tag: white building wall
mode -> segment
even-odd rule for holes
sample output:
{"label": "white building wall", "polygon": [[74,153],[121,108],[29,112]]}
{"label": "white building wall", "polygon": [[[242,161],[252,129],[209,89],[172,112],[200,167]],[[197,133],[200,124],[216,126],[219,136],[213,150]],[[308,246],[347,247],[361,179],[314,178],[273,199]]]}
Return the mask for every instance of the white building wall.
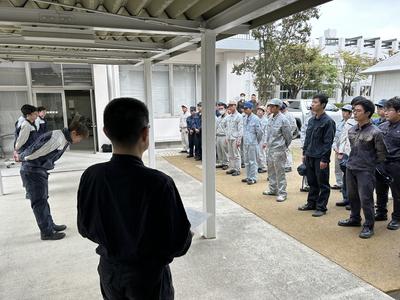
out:
{"label": "white building wall", "polygon": [[395,96],[400,96],[400,71],[393,72],[377,73],[375,76],[373,91],[372,100],[377,101],[381,99],[389,99]]}

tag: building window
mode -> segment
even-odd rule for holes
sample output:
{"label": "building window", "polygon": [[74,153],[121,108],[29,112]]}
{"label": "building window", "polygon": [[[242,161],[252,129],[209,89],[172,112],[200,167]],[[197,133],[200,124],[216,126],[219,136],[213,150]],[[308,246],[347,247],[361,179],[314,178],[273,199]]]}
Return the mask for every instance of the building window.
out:
{"label": "building window", "polygon": [[32,86],[62,86],[61,64],[45,63],[31,63]]}
{"label": "building window", "polygon": [[360,96],[367,96],[367,97],[371,96],[371,86],[361,86],[360,92]]}
{"label": "building window", "polygon": [[0,136],[14,133],[15,129],[14,125],[17,120],[21,115],[20,109],[23,105],[28,103],[27,91],[0,91]]}
{"label": "building window", "polygon": [[152,90],[153,108],[155,116],[165,116],[171,113],[170,110],[169,84],[169,70],[168,65],[153,65],[152,72]]}
{"label": "building window", "polygon": [[64,85],[67,86],[92,86],[92,77],[91,66],[89,65],[67,64],[64,64],[62,65],[63,77]]}
{"label": "building window", "polygon": [[195,106],[196,94],[196,85],[195,80],[196,78],[195,71],[196,73],[195,66],[191,65],[173,65],[173,77],[174,99],[174,114],[176,115],[181,112],[181,105],[185,104],[189,106]]}
{"label": "building window", "polygon": [[143,65],[138,67],[123,65],[119,67],[120,91],[121,97],[130,97],[135,98],[144,102],[145,102],[145,95],[144,74],[144,70]]}
{"label": "building window", "polygon": [[0,85],[3,86],[25,86],[27,85],[27,81],[25,69],[25,63],[19,63],[15,62],[13,63],[1,63],[0,72]]}

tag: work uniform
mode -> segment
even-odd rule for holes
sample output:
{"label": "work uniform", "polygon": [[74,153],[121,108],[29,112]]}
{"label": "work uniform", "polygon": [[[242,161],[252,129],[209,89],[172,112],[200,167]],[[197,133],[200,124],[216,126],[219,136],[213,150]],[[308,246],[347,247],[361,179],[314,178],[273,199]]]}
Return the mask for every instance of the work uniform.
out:
{"label": "work uniform", "polygon": [[346,175],[347,163],[351,150],[350,142],[348,138],[348,132],[356,123],[355,119],[350,117],[344,124],[341,130],[341,133],[337,142],[337,149],[338,153],[343,155],[343,158],[340,160],[338,160],[339,168],[340,166],[342,172],[343,172],[341,192],[342,194],[344,204],[349,204],[346,180],[347,176]]}
{"label": "work uniform", "polygon": [[347,163],[346,178],[347,190],[351,208],[351,212],[350,219],[357,221],[361,221],[360,210],[363,209],[365,220],[364,225],[372,229],[374,226],[374,204],[373,193],[376,181],[375,174],[375,170],[378,164],[382,163],[385,159],[387,152],[382,133],[379,129],[370,122],[361,127],[358,125],[353,126],[348,132],[348,136],[351,147],[350,155]]}
{"label": "work uniform", "polygon": [[189,140],[189,156],[194,156],[194,150],[196,142],[196,138],[195,131],[196,128],[199,128],[199,118],[197,114],[196,114],[189,116],[186,120],[187,124],[187,128],[189,132],[188,138]]}
{"label": "work uniform", "polygon": [[[394,123],[387,121],[379,126],[379,128],[383,134],[383,139],[387,148],[387,154],[385,162],[381,167],[383,171],[391,177],[394,181],[389,185],[392,192],[393,202],[393,208],[392,219],[400,222],[400,122]],[[387,215],[387,209],[389,186],[388,184],[377,178],[376,190],[377,198],[377,215]]]}
{"label": "work uniform", "polygon": [[266,154],[267,158],[269,185],[269,191],[272,193],[285,198],[287,197],[287,184],[285,174],[286,155],[286,151],[292,140],[292,136],[290,124],[287,118],[280,112],[275,115],[273,115],[268,119],[267,132],[264,142],[267,146]]}
{"label": "work uniform", "polygon": [[257,159],[258,169],[264,170],[266,167],[266,150],[264,146],[264,142],[265,138],[267,132],[268,118],[267,116],[262,116],[264,117],[260,118],[260,124],[262,135],[262,136],[258,145]]}
{"label": "work uniform", "polygon": [[228,145],[228,151],[229,163],[230,169],[240,172],[241,164],[240,147],[238,147],[237,142],[242,140],[243,132],[243,116],[237,111],[233,112],[235,113],[229,115],[227,121],[227,130],[226,130]]}
{"label": "work uniform", "polygon": [[91,166],[83,174],[80,181],[78,192],[77,214],[78,231],[84,237],[99,245],[95,251],[100,257],[98,271],[100,278],[101,293],[104,299],[174,299],[174,290],[169,265],[175,257],[183,256],[190,246],[192,237],[190,226],[181,198],[172,178],[162,172],[146,167],[140,158],[130,155],[120,155],[114,154],[109,162],[102,163]]}
{"label": "work uniform", "polygon": [[31,146],[20,153],[19,157],[22,162],[20,174],[25,184],[25,188],[30,197],[31,205],[33,211],[39,228],[43,235],[52,235],[54,223],[52,218],[48,201],[48,171],[54,168],[54,164],[62,155],[72,142],[68,128],[49,132],[39,137]]}
{"label": "work uniform", "polygon": [[216,146],[217,162],[217,166],[228,166],[228,148],[226,132],[227,128],[227,124],[229,116],[227,113],[226,113],[216,118]]}
{"label": "work uniform", "polygon": [[245,163],[246,173],[246,177],[248,180],[257,181],[257,168],[258,170],[257,161],[257,150],[259,142],[262,137],[262,132],[259,117],[252,113],[244,117],[243,124],[243,144]]}
{"label": "work uniform", "polygon": [[[336,128],[335,136],[332,148],[335,152],[338,152],[339,142],[341,134],[346,123],[346,120],[342,119],[341,121],[337,123]],[[335,173],[336,185],[341,187],[343,184],[343,173],[340,167],[340,162],[336,155],[335,156]]]}
{"label": "work uniform", "polygon": [[191,116],[190,112],[188,111],[187,110],[184,114],[183,110],[180,114],[179,130],[180,130],[181,135],[181,139],[183,150],[187,152],[189,148],[189,140],[187,126],[187,118]]}
{"label": "work uniform", "polygon": [[[283,114],[288,120],[290,125],[292,137],[292,139],[296,138],[296,136],[298,131],[296,120],[293,114],[290,112],[286,110]],[[287,151],[286,152],[287,160],[286,158],[285,168],[286,170],[290,170],[292,168],[293,162],[293,157],[292,153],[289,148],[285,150]]]}
{"label": "work uniform", "polygon": [[200,131],[199,132],[195,132],[195,158],[200,159],[201,161],[202,155],[202,113],[199,112],[197,115],[198,115],[198,123],[197,121],[198,127],[196,128]]}
{"label": "work uniform", "polygon": [[38,131],[37,135],[39,136],[42,135],[47,132],[47,121],[39,116],[38,116],[35,121],[35,124]]}
{"label": "work uniform", "polygon": [[[310,189],[307,200],[307,206],[316,210],[324,212],[327,210],[327,205],[330,194],[329,175],[329,166],[332,144],[334,139],[336,126],[334,121],[324,112],[318,119],[316,116],[311,117],[307,125],[306,136],[303,147],[303,153],[307,170],[307,179]],[[320,169],[320,163],[323,162],[329,165],[324,169]]]}

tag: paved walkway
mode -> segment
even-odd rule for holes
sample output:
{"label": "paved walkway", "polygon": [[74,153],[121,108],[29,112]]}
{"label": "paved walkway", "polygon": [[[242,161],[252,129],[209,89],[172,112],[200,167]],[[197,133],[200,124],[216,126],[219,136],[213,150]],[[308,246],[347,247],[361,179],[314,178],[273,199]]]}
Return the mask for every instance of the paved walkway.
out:
{"label": "paved walkway", "polygon": [[[217,204],[217,239],[205,240],[196,234],[191,248],[186,256],[175,260],[172,265],[172,269],[177,299],[359,299],[391,299],[390,297],[364,282],[339,266],[313,251],[223,196],[218,195]],[[57,166],[57,171],[50,176],[50,203],[55,222],[68,224],[67,237],[61,241],[40,241],[37,227],[28,201],[24,199],[19,177],[11,175],[17,174],[16,169],[5,170],[11,177],[4,177],[5,196],[0,196],[0,299],[52,299],[100,299],[97,270],[98,256],[94,253],[95,245],[79,236],[76,226],[76,191],[80,176],[84,169],[91,164],[108,159],[109,155],[97,154],[67,153]],[[158,168],[170,175],[174,178],[186,206],[198,209],[202,208],[201,191],[201,183],[171,165],[161,158],[157,158]]]}

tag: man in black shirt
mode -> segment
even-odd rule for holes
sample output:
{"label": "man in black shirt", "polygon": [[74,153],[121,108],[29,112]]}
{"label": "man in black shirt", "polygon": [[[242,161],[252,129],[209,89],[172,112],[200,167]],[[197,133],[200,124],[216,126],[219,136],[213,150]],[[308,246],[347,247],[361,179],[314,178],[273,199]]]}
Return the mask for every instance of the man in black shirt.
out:
{"label": "man in black shirt", "polygon": [[311,216],[318,217],[325,215],[327,210],[327,205],[330,194],[329,175],[329,166],[331,151],[336,129],[335,123],[325,112],[325,108],[329,98],[321,94],[313,97],[311,109],[315,115],[309,120],[306,132],[306,136],[303,148],[303,160],[307,169],[307,179],[310,189],[306,204],[298,208],[301,211],[316,210]]}
{"label": "man in black shirt", "polygon": [[348,136],[351,146],[351,150],[348,161],[346,165],[346,185],[351,208],[350,218],[338,222],[338,226],[344,226],[348,227],[361,226],[361,217],[360,212],[362,207],[365,219],[362,230],[359,235],[360,238],[370,238],[374,233],[374,204],[373,193],[376,181],[375,174],[376,167],[385,160],[387,152],[382,133],[371,121],[371,117],[375,110],[374,105],[370,100],[360,97],[361,99],[355,102],[353,107],[354,117],[358,124],[349,129]]}
{"label": "man in black shirt", "polygon": [[392,182],[388,183],[383,181],[381,177],[377,177],[376,189],[377,201],[377,209],[375,217],[375,221],[382,221],[387,220],[387,208],[389,185],[391,189],[393,198],[393,208],[392,219],[386,227],[391,230],[396,230],[400,228],[400,98],[396,97],[389,100],[385,104],[385,116],[387,121],[380,125],[379,128],[383,134],[383,138],[387,148],[388,154],[384,163],[381,167],[383,172],[392,178]]}
{"label": "man in black shirt", "polygon": [[104,110],[104,132],[111,140],[113,147],[113,154],[111,161],[91,166],[82,175],[78,193],[78,229],[81,235],[98,244],[96,251],[101,257],[98,269],[102,294],[104,299],[174,299],[174,292],[169,265],[175,257],[184,255],[190,246],[192,237],[189,223],[178,191],[172,178],[161,172],[144,166],[142,156],[149,144],[149,120],[147,107],[140,101],[132,98],[119,98],[111,101]]}

